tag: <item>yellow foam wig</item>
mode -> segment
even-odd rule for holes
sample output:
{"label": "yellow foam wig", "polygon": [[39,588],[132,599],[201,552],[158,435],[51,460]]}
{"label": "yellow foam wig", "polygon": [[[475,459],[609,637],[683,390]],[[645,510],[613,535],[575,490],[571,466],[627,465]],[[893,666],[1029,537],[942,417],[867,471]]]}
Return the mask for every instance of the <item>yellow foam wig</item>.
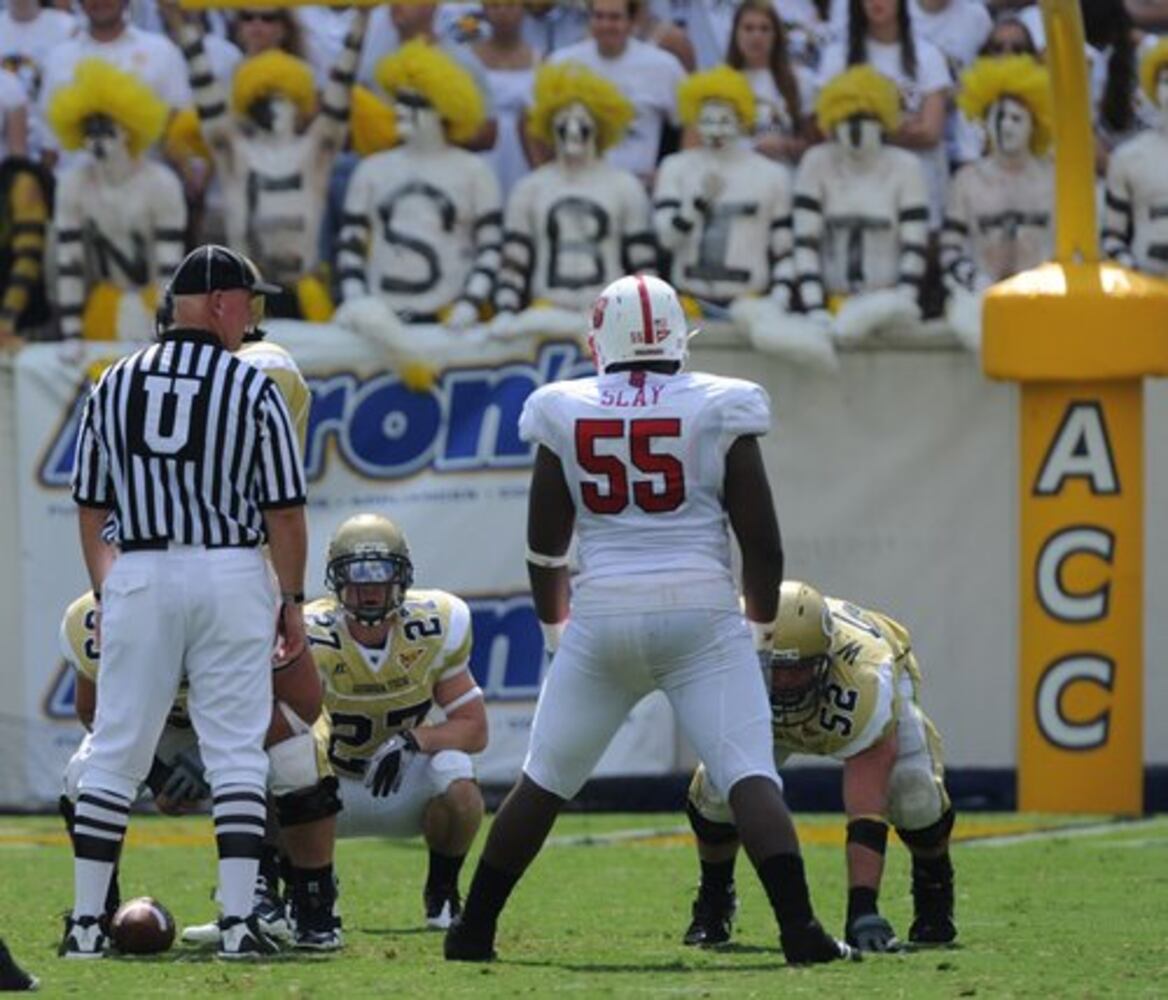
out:
{"label": "yellow foam wig", "polygon": [[527,131],[534,138],[550,146],[554,144],[552,121],[555,115],[566,106],[578,102],[585,106],[596,121],[598,152],[602,152],[619,142],[635,115],[633,106],[617,87],[582,64],[570,62],[545,64],[537,71],[534,87],[534,101],[528,116]]}
{"label": "yellow foam wig", "polygon": [[689,76],[679,85],[677,93],[680,118],[683,124],[693,126],[697,121],[702,103],[709,100],[718,100],[731,105],[744,129],[749,130],[754,127],[756,115],[754,94],[746,77],[741,72],[723,65],[713,69]]}
{"label": "yellow foam wig", "polygon": [[166,129],[164,143],[164,149],[168,157],[177,162],[193,158],[211,161],[212,154],[202,134],[197,112],[194,107],[187,107],[173,115]]}
{"label": "yellow foam wig", "polygon": [[353,86],[351,93],[350,130],[354,150],[362,157],[391,148],[398,140],[394,110],[367,88],[358,84]]}
{"label": "yellow foam wig", "polygon": [[454,143],[466,142],[478,132],[486,118],[484,101],[473,76],[454,59],[440,49],[416,38],[381,60],[375,68],[375,81],[391,96],[400,91],[413,91],[428,101],[444,124],[447,137]]}
{"label": "yellow foam wig", "polygon": [[1049,148],[1051,140],[1052,106],[1050,79],[1047,69],[1029,55],[1016,55],[1005,57],[990,57],[977,59],[962,75],[960,92],[956,104],[970,121],[982,121],[992,104],[1003,97],[1010,97],[1025,105],[1033,117],[1033,127],[1029,148],[1036,155],[1043,155]]}
{"label": "yellow foam wig", "polygon": [[1161,38],[1143,57],[1140,62],[1140,81],[1142,89],[1153,105],[1157,104],[1155,93],[1157,79],[1161,70],[1168,67],[1168,38]]}
{"label": "yellow foam wig", "polygon": [[161,137],[169,112],[167,105],[137,76],[120,70],[100,59],[91,58],[78,62],[72,83],[60,88],[53,94],[47,109],[47,120],[66,150],[81,149],[84,140],[83,121],[91,115],[102,114],[109,116],[126,131],[129,151],[134,158],[140,155]]}
{"label": "yellow foam wig", "polygon": [[232,87],[232,109],[238,115],[243,116],[255,100],[279,94],[294,103],[301,116],[307,118],[314,113],[316,102],[315,79],[307,62],[280,50],[269,50],[245,60],[235,70]]}
{"label": "yellow foam wig", "polygon": [[894,132],[899,122],[899,93],[894,82],[867,64],[854,66],[832,78],[819,94],[815,107],[819,129],[828,136],[836,125],[857,114],[873,115],[880,121],[886,133]]}

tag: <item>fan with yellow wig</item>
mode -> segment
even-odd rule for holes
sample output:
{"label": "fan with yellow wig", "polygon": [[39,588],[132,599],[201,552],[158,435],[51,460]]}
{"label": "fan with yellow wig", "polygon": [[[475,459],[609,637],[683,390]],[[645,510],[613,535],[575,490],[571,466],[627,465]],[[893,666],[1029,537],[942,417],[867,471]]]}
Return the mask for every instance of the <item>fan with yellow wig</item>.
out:
{"label": "fan with yellow wig", "polygon": [[597,132],[597,152],[602,153],[620,141],[635,115],[634,107],[615,85],[581,64],[569,61],[555,64],[544,64],[536,73],[533,96],[534,100],[528,115],[527,130],[530,136],[550,146],[554,145],[553,120],[559,111],[574,103],[581,103],[595,119]]}
{"label": "fan with yellow wig", "polygon": [[1041,64],[1027,54],[1005,57],[991,57],[978,59],[962,74],[960,92],[957,98],[958,107],[970,121],[982,121],[994,103],[1005,97],[1011,98],[1023,104],[1029,111],[1033,120],[1033,128],[1030,143],[1031,152],[1040,157],[1048,151],[1051,140],[1052,109],[1049,73]]}
{"label": "fan with yellow wig", "polygon": [[753,127],[756,115],[754,94],[746,77],[741,72],[724,65],[707,71],[693,74],[685,79],[678,88],[677,96],[680,119],[684,125],[691,126],[696,124],[702,103],[712,100],[721,101],[733,107],[744,130],[748,130]]}
{"label": "fan with yellow wig", "polygon": [[243,61],[235,71],[232,88],[232,108],[237,115],[245,116],[255,101],[274,96],[283,96],[294,104],[302,117],[307,118],[313,114],[316,102],[315,83],[311,68],[306,62],[280,50],[272,49]]}
{"label": "fan with yellow wig", "polygon": [[879,120],[886,134],[894,132],[899,124],[899,94],[895,83],[869,65],[856,65],[832,78],[819,93],[815,106],[817,120],[820,130],[829,136],[837,124],[857,115],[869,115]]}
{"label": "fan with yellow wig", "polygon": [[136,158],[160,138],[165,127],[169,111],[165,102],[138,77],[123,71],[100,59],[92,58],[78,62],[72,83],[58,89],[50,99],[46,115],[48,122],[66,150],[78,150],[84,145],[84,121],[94,115],[106,115],[126,130],[129,153]]}
{"label": "fan with yellow wig", "polygon": [[483,97],[472,75],[455,60],[440,49],[416,38],[380,61],[375,68],[375,81],[391,96],[400,92],[413,92],[425,98],[443,122],[448,139],[456,144],[465,142],[475,136],[487,118]]}

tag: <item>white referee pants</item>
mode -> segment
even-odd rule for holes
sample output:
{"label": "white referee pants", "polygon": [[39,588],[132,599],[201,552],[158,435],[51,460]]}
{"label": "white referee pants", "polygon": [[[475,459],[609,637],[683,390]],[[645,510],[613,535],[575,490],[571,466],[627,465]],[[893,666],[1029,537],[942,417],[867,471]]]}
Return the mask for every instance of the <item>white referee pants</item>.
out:
{"label": "white referee pants", "polygon": [[766,776],[781,785],[773,762],[770,704],[750,635],[740,612],[716,610],[675,610],[571,617],[539,695],[524,772],[540,786],[567,800],[577,794],[631,708],[648,692],[660,688],[668,697],[682,731],[721,787],[728,789],[747,776]]}
{"label": "white referee pants", "polygon": [[277,594],[260,549],[171,546],[170,550],[121,553],[102,586],[101,659],[95,719],[89,756],[79,780],[80,790],[106,788],[132,800],[150,765],[184,669],[189,681],[188,706],[211,788],[234,784],[264,787],[269,764],[263,746],[272,706],[271,656],[274,648]]}

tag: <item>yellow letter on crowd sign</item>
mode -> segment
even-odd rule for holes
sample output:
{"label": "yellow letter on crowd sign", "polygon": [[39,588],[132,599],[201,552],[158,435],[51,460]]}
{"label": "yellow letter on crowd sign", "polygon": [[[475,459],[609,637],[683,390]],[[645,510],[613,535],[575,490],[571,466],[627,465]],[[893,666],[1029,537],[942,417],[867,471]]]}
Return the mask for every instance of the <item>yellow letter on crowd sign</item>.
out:
{"label": "yellow letter on crowd sign", "polygon": [[1020,623],[1018,805],[1023,810],[1139,813],[1143,804],[1143,376],[1168,373],[1168,284],[1098,260],[1094,199],[1093,149],[1078,0],[1042,0],[1055,105],[1056,190],[1056,260],[1002,282],[987,293],[984,314],[983,365],[990,376],[1021,381],[1020,512]]}

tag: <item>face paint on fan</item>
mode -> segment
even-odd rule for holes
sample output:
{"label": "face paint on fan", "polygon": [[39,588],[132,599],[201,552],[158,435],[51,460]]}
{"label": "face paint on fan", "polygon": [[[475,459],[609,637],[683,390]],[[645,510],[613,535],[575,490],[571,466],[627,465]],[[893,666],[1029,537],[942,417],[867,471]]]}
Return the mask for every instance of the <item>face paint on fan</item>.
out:
{"label": "face paint on fan", "polygon": [[1161,128],[1168,130],[1168,66],[1158,71],[1154,92],[1157,105],[1160,111]]}
{"label": "face paint on fan", "polygon": [[1005,95],[991,105],[986,119],[992,146],[997,152],[1009,157],[1025,155],[1029,151],[1033,130],[1033,118],[1028,108],[1021,101]]}
{"label": "face paint on fan", "polygon": [[295,132],[297,112],[296,105],[283,95],[273,94],[256,100],[250,106],[247,114],[258,128],[276,137],[291,137]]}
{"label": "face paint on fan", "polygon": [[878,120],[868,115],[854,115],[837,124],[833,131],[836,141],[855,156],[869,154],[880,148],[882,141],[882,129]]}
{"label": "face paint on fan", "polygon": [[573,102],[556,112],[552,122],[557,157],[575,162],[587,159],[595,155],[596,145],[596,127],[592,115],[581,102]]}
{"label": "face paint on fan", "polygon": [[416,92],[404,90],[396,93],[394,100],[394,107],[398,133],[403,143],[415,145],[432,145],[441,144],[444,140],[441,120],[431,104],[424,96]]}
{"label": "face paint on fan", "polygon": [[696,130],[703,145],[712,150],[724,149],[736,141],[741,133],[739,119],[732,105],[727,102],[719,100],[708,100],[702,103],[696,125]]}
{"label": "face paint on fan", "polygon": [[111,166],[127,163],[131,160],[127,132],[109,116],[104,114],[93,114],[86,117],[82,123],[83,139],[83,148],[88,152],[100,163]]}

